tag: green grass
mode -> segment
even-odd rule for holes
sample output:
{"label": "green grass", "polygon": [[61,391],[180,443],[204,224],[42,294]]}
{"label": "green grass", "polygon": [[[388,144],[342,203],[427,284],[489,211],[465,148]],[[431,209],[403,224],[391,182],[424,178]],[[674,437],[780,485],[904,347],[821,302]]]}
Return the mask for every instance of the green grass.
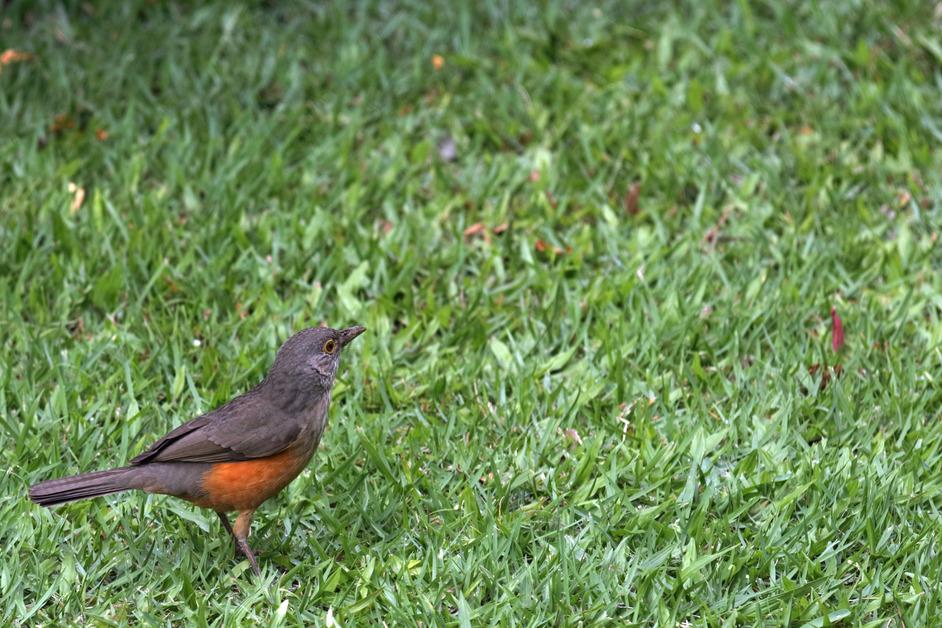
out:
{"label": "green grass", "polygon": [[[3,624],[323,624],[330,615],[343,625],[783,624],[924,625],[940,622],[942,466],[942,284],[939,233],[942,228],[942,18],[928,2],[783,2],[481,3],[473,12],[433,3],[178,4],[142,1],[126,3],[13,3],[0,14],[0,45],[36,55],[0,73],[0,446],[8,463],[0,494],[0,616]],[[255,581],[211,513],[172,498],[127,494],[46,511],[27,502],[26,487],[39,479],[122,464],[166,430],[254,385],[291,331],[323,322],[370,328],[344,357],[327,435],[310,469],[258,513],[253,539],[265,576]],[[831,351],[830,307],[843,317],[848,345]],[[815,365],[843,366],[825,387]],[[70,181],[87,193],[74,211]],[[454,142],[455,159],[441,158],[446,137]],[[475,222],[491,231],[464,237]]]}

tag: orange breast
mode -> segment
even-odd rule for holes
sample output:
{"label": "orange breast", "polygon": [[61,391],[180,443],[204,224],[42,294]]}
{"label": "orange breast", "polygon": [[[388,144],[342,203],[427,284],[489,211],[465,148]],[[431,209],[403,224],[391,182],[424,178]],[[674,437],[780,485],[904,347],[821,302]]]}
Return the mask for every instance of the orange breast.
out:
{"label": "orange breast", "polygon": [[288,450],[277,455],[262,459],[214,464],[203,476],[201,486],[206,496],[197,501],[198,505],[211,508],[218,511],[252,510],[258,507],[261,503],[277,493],[295,478],[305,466],[309,457],[299,455],[293,451]]}

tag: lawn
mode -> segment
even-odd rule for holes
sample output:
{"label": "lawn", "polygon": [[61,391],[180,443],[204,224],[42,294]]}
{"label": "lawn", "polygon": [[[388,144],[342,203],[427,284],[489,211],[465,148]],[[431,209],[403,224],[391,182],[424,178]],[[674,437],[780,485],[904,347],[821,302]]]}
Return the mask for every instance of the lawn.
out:
{"label": "lawn", "polygon": [[[181,3],[11,2],[0,14],[0,53],[0,84],[0,446],[8,463],[0,494],[0,624],[105,625],[579,625],[924,625],[942,622],[942,349],[942,10],[928,2],[759,2],[477,3],[474,9],[433,2]],[[167,430],[255,385],[291,332],[322,323],[369,328],[344,354],[327,433],[309,469],[258,512],[252,538],[264,575],[255,579],[212,513],[171,498],[131,493],[45,510],[26,500],[27,485],[40,479],[123,464]],[[843,323],[844,343],[836,336],[830,309]]]}

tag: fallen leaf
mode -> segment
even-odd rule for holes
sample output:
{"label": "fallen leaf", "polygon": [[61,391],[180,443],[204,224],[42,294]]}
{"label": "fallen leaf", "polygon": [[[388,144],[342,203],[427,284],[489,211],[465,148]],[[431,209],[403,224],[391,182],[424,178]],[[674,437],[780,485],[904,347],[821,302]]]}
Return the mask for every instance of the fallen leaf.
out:
{"label": "fallen leaf", "polygon": [[726,206],[722,211],[720,216],[715,225],[712,226],[705,234],[703,239],[704,243],[710,246],[716,245],[718,240],[730,217],[732,210],[731,206]]}
{"label": "fallen leaf", "polygon": [[19,51],[12,49],[6,49],[0,56],[0,73],[2,70],[3,66],[9,65],[15,63],[24,62],[32,60],[33,56],[31,53]]}
{"label": "fallen leaf", "polygon": [[55,116],[53,122],[49,127],[49,131],[55,134],[59,134],[64,131],[74,129],[76,125],[75,121],[69,114],[60,114]]}
{"label": "fallen leaf", "polygon": [[83,187],[79,186],[72,182],[69,182],[68,187],[68,191],[74,196],[70,205],[70,213],[75,214],[83,205],[85,198],[85,190]]}
{"label": "fallen leaf", "polygon": [[434,54],[432,57],[432,63],[434,70],[438,71],[441,70],[444,64],[444,57],[438,54]]}
{"label": "fallen leaf", "polygon": [[103,142],[107,140],[109,136],[108,132],[102,128],[98,128],[95,133],[98,140]]}
{"label": "fallen leaf", "polygon": [[551,245],[547,243],[541,239],[537,239],[535,243],[535,247],[538,252],[545,252],[551,250],[556,255],[561,255],[565,253],[571,253],[572,250],[570,246],[564,249],[562,247]]}
{"label": "fallen leaf", "polygon": [[[813,377],[820,371],[820,390],[822,391],[826,389],[832,379],[839,378],[843,371],[843,368],[841,364],[830,367],[826,365],[822,366],[816,362],[808,367],[808,373]],[[803,388],[803,393],[807,394],[808,391]]]}
{"label": "fallen leaf", "polygon": [[638,214],[640,210],[638,203],[640,192],[640,182],[636,182],[631,184],[625,198],[624,205],[628,214],[633,216]]}
{"label": "fallen leaf", "polygon": [[466,239],[469,239],[474,236],[484,234],[486,237],[487,229],[483,223],[478,222],[471,225],[464,230],[463,234]]}
{"label": "fallen leaf", "polygon": [[506,231],[509,227],[509,223],[505,222],[497,226],[492,230],[495,235],[498,235]]}
{"label": "fallen leaf", "polygon": [[833,351],[838,352],[844,347],[844,332],[841,318],[836,311],[836,307],[832,307],[830,314],[832,322],[832,347]]}
{"label": "fallen leaf", "polygon": [[66,327],[72,337],[78,337],[83,333],[84,329],[84,322],[82,318],[78,318],[78,319],[68,322]]}

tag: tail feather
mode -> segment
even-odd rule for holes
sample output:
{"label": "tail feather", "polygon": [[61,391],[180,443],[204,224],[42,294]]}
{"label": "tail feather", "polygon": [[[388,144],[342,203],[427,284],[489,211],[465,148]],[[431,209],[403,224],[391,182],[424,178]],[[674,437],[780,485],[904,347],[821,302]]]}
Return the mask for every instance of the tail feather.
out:
{"label": "tail feather", "polygon": [[34,502],[43,506],[51,506],[67,502],[115,493],[135,488],[131,483],[135,469],[128,467],[93,472],[41,482],[29,488],[29,498]]}

